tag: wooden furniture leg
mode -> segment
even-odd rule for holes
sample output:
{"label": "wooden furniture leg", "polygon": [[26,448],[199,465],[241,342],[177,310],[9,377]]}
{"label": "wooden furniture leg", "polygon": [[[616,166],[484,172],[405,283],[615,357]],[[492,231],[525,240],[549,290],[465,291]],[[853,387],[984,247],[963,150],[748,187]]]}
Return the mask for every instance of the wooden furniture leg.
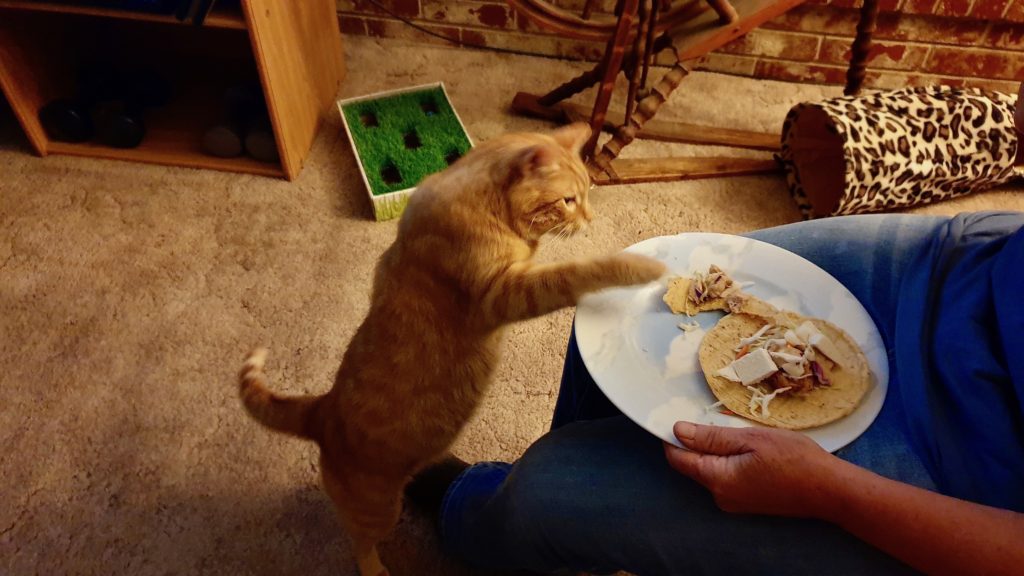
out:
{"label": "wooden furniture leg", "polygon": [[583,8],[581,17],[585,20],[589,20],[592,14],[593,9],[593,5],[596,0],[586,0]]}
{"label": "wooden furniture leg", "polygon": [[677,62],[675,66],[652,88],[651,93],[641,100],[635,112],[616,131],[612,139],[603,146],[599,154],[594,157],[594,161],[600,168],[613,177],[616,175],[612,172],[611,161],[617,157],[623,148],[635,139],[645,123],[652,118],[690,71],[683,63]]}
{"label": "wooden furniture leg", "polygon": [[[510,4],[524,11],[531,21],[573,38],[590,38],[586,33],[606,30],[600,39],[606,41],[606,49],[600,64],[541,97],[521,92],[516,94],[512,107],[516,112],[557,121],[577,121],[589,118],[593,133],[584,150],[594,184],[611,184],[677,180],[718,176],[777,172],[779,168],[775,160],[735,158],[651,158],[619,159],[622,149],[639,137],[675,142],[704,143],[768,150],[778,150],[778,135],[653,120],[656,113],[689,72],[692,62],[806,0],[684,0],[682,5],[670,10],[666,0],[618,0],[615,22],[601,23],[571,15],[561,15],[543,0],[507,0]],[[676,63],[654,87],[647,89],[647,78],[654,54],[669,47],[675,53]],[[608,110],[616,78],[623,71],[628,79],[625,113]],[[561,101],[597,83],[601,84],[592,108]],[[597,150],[597,142],[602,129],[612,131],[612,138]],[[593,6],[593,0],[586,0],[585,8]],[[622,118],[621,126],[612,120]]]}
{"label": "wooden furniture leg", "polygon": [[877,19],[879,9],[878,0],[864,0],[861,10],[855,39],[852,48],[851,60],[847,73],[847,81],[844,92],[848,96],[858,94],[861,88],[866,74],[866,61],[869,55],[872,43],[872,36],[876,29]]}
{"label": "wooden furniture leg", "polygon": [[640,83],[641,90],[646,88],[649,69],[653,62],[655,51],[656,26],[659,14],[662,4],[662,0],[654,0],[652,8],[650,12],[650,23],[647,30],[647,36],[644,51],[644,58]]}
{"label": "wooden furniture leg", "polygon": [[576,94],[592,86],[601,80],[605,73],[606,58],[603,58],[594,68],[559,86],[547,94],[539,98],[539,103],[544,106],[551,106]]}
{"label": "wooden furniture leg", "polygon": [[638,0],[619,0],[618,11],[620,15],[616,31],[606,50],[606,62],[603,76],[590,121],[592,134],[583,149],[584,157],[590,157],[594,151],[604,123],[616,79],[621,69],[626,47],[626,43],[629,38],[634,16],[637,12],[638,6]]}
{"label": "wooden furniture leg", "polygon": [[734,7],[730,4],[729,0],[707,0],[708,3],[719,16],[720,23],[724,24],[728,24],[739,20],[739,15]]}
{"label": "wooden furniture leg", "polygon": [[641,0],[639,7],[639,18],[640,24],[638,32],[635,36],[632,51],[630,55],[631,65],[629,72],[629,83],[625,116],[628,118],[632,115],[634,106],[640,86],[641,76],[647,57],[645,50],[648,31],[652,23],[649,19],[652,12],[652,0]]}

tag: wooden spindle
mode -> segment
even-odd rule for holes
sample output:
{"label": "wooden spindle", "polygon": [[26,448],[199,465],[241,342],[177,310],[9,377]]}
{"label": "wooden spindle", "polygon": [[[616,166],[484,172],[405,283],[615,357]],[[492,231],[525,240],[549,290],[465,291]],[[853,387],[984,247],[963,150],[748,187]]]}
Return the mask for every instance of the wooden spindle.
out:
{"label": "wooden spindle", "polygon": [[708,3],[719,16],[719,20],[721,24],[728,24],[739,20],[739,16],[736,10],[728,0],[707,0]]}
{"label": "wooden spindle", "polygon": [[606,62],[604,73],[596,99],[591,120],[592,135],[583,149],[584,156],[588,157],[593,154],[604,123],[616,79],[621,69],[626,47],[633,21],[638,9],[638,0],[619,0],[616,11],[619,15],[618,24],[614,36],[609,40],[605,55]]}
{"label": "wooden spindle", "polygon": [[539,103],[544,106],[550,106],[555,104],[589,88],[602,79],[606,63],[606,59],[602,57],[602,60],[592,69],[580,75],[557,87],[553,90],[539,99]]}
{"label": "wooden spindle", "polygon": [[866,74],[866,63],[872,44],[872,37],[876,29],[879,9],[877,0],[864,0],[860,13],[860,18],[857,28],[856,36],[851,49],[852,54],[847,74],[847,81],[844,93],[849,96],[858,94],[863,84]]}
{"label": "wooden spindle", "polygon": [[661,0],[655,0],[649,15],[650,23],[647,30],[647,36],[644,50],[643,65],[640,82],[640,87],[641,91],[646,89],[648,73],[653,61],[657,21],[660,10],[662,4]]}
{"label": "wooden spindle", "polygon": [[648,29],[651,24],[649,17],[652,11],[652,0],[641,0],[639,7],[639,29],[634,38],[633,47],[630,56],[631,64],[629,68],[629,82],[624,120],[632,115],[640,83],[643,64],[645,59],[644,48],[647,38]]}
{"label": "wooden spindle", "polygon": [[586,0],[583,9],[581,16],[582,20],[589,20],[592,14],[593,9],[593,5],[596,0]]}
{"label": "wooden spindle", "polygon": [[677,62],[673,67],[652,89],[649,95],[642,99],[634,112],[623,125],[618,128],[612,138],[602,148],[600,152],[594,159],[596,164],[602,169],[611,174],[611,161],[617,157],[623,148],[634,140],[645,123],[652,118],[690,71],[683,63]]}

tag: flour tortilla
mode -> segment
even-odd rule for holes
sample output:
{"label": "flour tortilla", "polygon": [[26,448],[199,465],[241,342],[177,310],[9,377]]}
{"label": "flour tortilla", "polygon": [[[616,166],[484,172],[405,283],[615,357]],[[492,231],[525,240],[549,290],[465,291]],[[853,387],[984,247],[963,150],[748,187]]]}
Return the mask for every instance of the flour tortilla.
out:
{"label": "flour tortilla", "polygon": [[742,338],[749,337],[771,321],[763,317],[739,313],[726,315],[705,336],[700,345],[699,360],[707,381],[713,393],[729,410],[742,417],[773,427],[796,430],[821,426],[840,419],[853,412],[871,388],[873,381],[866,357],[852,338],[842,329],[824,320],[804,317],[791,312],[780,312],[773,320],[782,320],[794,327],[809,319],[824,335],[831,340],[844,356],[841,363],[819,362],[832,385],[823,387],[819,386],[806,393],[779,395],[769,405],[769,417],[750,413],[749,404],[752,393],[741,384],[717,375],[717,372],[735,359],[735,348]]}
{"label": "flour tortilla", "polygon": [[705,301],[698,305],[691,301],[688,297],[692,279],[679,277],[670,279],[667,291],[662,300],[667,304],[674,314],[685,314],[689,316],[693,316],[700,312],[718,310],[728,311],[728,307],[725,299],[721,297],[713,298]]}

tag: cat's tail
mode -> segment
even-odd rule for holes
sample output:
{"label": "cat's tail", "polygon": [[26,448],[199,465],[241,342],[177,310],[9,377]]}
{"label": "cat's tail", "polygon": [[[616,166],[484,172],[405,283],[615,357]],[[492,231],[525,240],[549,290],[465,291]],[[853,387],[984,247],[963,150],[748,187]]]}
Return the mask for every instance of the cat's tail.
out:
{"label": "cat's tail", "polygon": [[316,440],[317,436],[313,426],[313,413],[321,397],[317,396],[285,397],[274,394],[266,387],[266,376],[263,370],[268,352],[267,349],[259,348],[250,353],[239,375],[239,391],[242,402],[251,416],[262,424],[273,430],[309,439]]}

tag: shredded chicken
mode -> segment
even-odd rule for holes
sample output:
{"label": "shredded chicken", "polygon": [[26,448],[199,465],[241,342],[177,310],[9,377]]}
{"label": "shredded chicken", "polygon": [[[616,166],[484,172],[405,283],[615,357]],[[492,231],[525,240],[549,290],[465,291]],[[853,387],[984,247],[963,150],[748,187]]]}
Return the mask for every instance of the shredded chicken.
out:
{"label": "shredded chicken", "polygon": [[714,265],[710,265],[707,275],[700,272],[694,273],[690,287],[688,296],[689,300],[695,304],[700,304],[713,299],[721,297],[734,285],[733,281],[719,268]]}
{"label": "shredded chicken", "polygon": [[[792,327],[768,323],[749,336],[741,339],[734,351],[738,359],[759,348],[763,348],[768,354],[779,370],[756,386],[743,385],[751,391],[750,408],[752,414],[757,414],[756,409],[764,416],[768,411],[768,403],[778,395],[806,393],[818,386],[827,386],[831,384],[827,377],[822,364],[818,361],[814,351],[814,346],[800,337]],[[733,381],[743,383],[734,375],[731,363],[718,372],[718,375]],[[768,387],[772,392],[767,392],[761,387]]]}

